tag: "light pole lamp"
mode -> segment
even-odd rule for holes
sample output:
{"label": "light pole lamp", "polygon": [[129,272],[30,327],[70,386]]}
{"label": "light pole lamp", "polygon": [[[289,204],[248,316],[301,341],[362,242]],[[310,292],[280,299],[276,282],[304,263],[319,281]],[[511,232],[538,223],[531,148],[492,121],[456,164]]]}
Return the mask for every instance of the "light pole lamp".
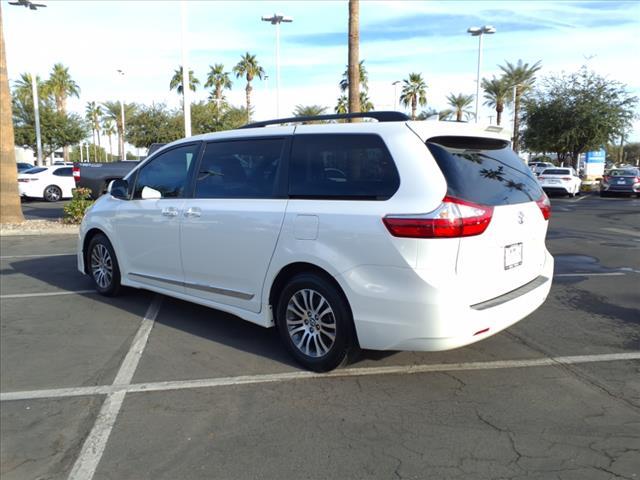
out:
{"label": "light pole lamp", "polygon": [[478,53],[476,88],[475,122],[478,123],[479,104],[480,84],[480,74],[482,58],[482,38],[484,34],[492,34],[496,33],[496,29],[493,26],[487,25],[480,27],[471,27],[467,29],[467,33],[468,33],[472,36],[477,36],[479,40]]}
{"label": "light pole lamp", "polygon": [[260,20],[269,22],[276,27],[276,115],[279,119],[280,97],[280,49],[279,45],[280,41],[280,23],[289,23],[293,22],[293,18],[284,16],[284,15],[275,13],[271,16],[262,16]]}
{"label": "light pole lamp", "polygon": [[397,89],[397,85],[401,83],[400,79],[395,81],[391,83],[394,87],[394,110],[397,110],[398,108],[398,100]]}

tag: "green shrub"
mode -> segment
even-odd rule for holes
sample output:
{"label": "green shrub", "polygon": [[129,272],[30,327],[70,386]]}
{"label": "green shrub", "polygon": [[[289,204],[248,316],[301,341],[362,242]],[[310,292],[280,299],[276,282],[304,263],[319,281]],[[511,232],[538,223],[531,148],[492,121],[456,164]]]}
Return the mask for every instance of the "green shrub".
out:
{"label": "green shrub", "polygon": [[64,213],[63,222],[69,224],[80,224],[86,211],[94,202],[90,198],[91,190],[86,188],[73,188],[72,199],[64,208]]}

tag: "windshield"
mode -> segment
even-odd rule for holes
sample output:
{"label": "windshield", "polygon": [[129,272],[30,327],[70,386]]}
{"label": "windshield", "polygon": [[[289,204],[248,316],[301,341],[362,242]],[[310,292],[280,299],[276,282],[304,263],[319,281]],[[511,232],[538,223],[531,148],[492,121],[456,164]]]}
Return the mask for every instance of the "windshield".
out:
{"label": "windshield", "polygon": [[427,145],[447,180],[448,188],[448,195],[486,205],[500,205],[524,203],[538,200],[543,194],[542,190],[530,169],[511,149],[508,142],[502,140],[477,137],[436,137],[428,140]]}

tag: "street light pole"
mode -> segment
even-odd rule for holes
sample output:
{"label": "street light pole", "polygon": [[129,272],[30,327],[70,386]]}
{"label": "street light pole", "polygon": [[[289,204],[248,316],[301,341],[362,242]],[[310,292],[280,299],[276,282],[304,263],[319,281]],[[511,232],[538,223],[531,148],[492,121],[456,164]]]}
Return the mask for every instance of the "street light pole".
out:
{"label": "street light pole", "polygon": [[274,14],[270,17],[268,16],[262,16],[260,20],[269,22],[276,27],[276,117],[280,117],[280,46],[280,23],[289,23],[293,22],[293,17],[286,17],[281,14]]}
{"label": "street light pole", "polygon": [[[121,114],[121,118],[122,132],[120,141],[121,145],[121,160],[126,160],[125,147],[125,124],[124,103],[122,91],[120,96]],[[124,70],[119,69],[117,71],[123,78],[125,74]],[[124,78],[121,85],[124,84]]]}
{"label": "street light pole", "polygon": [[187,9],[186,0],[181,0],[181,45],[182,67],[183,106],[184,118],[184,123],[185,137],[189,137],[192,135],[191,126],[190,92],[189,69],[188,70],[187,60]]}
{"label": "street light pole", "polygon": [[39,166],[43,165],[42,143],[41,138],[41,132],[39,110],[39,98],[38,93],[36,76],[34,72],[31,73],[32,92],[34,108],[35,126],[36,139],[37,153],[37,160],[36,164]]}
{"label": "street light pole", "polygon": [[478,123],[479,106],[480,84],[480,74],[482,58],[482,38],[484,34],[494,34],[497,30],[493,26],[487,25],[481,27],[471,27],[466,30],[472,36],[477,36],[479,39],[477,68],[476,89],[475,121],[475,123]]}
{"label": "street light pole", "polygon": [[394,87],[394,110],[397,110],[398,108],[398,100],[397,89],[397,85],[401,83],[400,79],[395,81],[391,83]]}

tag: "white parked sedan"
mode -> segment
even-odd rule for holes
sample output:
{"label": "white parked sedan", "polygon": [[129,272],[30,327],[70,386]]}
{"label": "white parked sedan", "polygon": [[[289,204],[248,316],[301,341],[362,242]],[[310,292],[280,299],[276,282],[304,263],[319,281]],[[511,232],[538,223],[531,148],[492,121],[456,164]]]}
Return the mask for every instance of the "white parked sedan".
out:
{"label": "white parked sedan", "polygon": [[50,167],[37,167],[24,171],[18,175],[18,184],[21,197],[37,198],[41,198],[49,202],[55,202],[64,198],[68,198],[72,197],[72,191],[75,187],[75,182],[72,175],[72,166],[52,166]]}
{"label": "white parked sedan", "polygon": [[544,169],[538,177],[539,182],[545,192],[550,193],[557,193],[574,196],[580,193],[581,180],[573,168],[556,168]]}

